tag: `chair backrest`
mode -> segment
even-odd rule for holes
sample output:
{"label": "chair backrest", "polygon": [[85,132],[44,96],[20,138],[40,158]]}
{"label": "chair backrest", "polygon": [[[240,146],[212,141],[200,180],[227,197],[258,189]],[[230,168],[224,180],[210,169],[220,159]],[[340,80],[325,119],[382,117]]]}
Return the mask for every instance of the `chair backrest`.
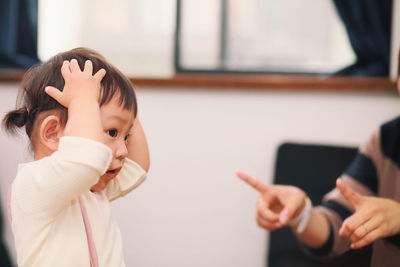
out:
{"label": "chair backrest", "polygon": [[[357,148],[312,144],[284,143],[278,147],[275,169],[274,184],[282,184],[293,185],[303,189],[310,197],[314,205],[320,204],[323,196],[328,192],[334,188],[336,180],[351,162],[357,153]],[[342,267],[353,266],[369,266],[371,251],[371,246],[358,250],[348,252],[331,261],[323,263],[311,258],[303,253],[299,248],[299,244],[295,236],[289,228],[287,227],[270,233],[268,259],[268,267],[329,267],[338,266]]]}

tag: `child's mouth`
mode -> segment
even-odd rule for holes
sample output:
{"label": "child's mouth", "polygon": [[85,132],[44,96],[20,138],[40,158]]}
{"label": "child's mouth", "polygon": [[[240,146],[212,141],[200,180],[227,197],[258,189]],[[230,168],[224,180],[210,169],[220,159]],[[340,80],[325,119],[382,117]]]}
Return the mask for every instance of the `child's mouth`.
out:
{"label": "child's mouth", "polygon": [[114,179],[118,174],[121,169],[122,168],[115,168],[117,169],[108,170],[106,173],[109,179]]}

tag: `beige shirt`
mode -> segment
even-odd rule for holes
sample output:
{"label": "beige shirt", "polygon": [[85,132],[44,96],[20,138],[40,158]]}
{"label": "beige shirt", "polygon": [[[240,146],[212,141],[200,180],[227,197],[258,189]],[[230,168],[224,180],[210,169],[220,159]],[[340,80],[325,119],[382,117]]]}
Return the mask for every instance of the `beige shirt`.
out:
{"label": "beige shirt", "polygon": [[[371,135],[367,142],[360,147],[359,152],[355,160],[350,166],[352,170],[348,169],[341,177],[347,186],[359,193],[366,196],[376,196],[391,199],[400,202],[400,159],[399,155],[400,147],[399,136],[400,124],[400,116],[382,126]],[[324,196],[322,206],[317,207],[321,213],[327,217],[333,230],[333,241],[331,253],[326,256],[331,257],[344,253],[350,249],[350,241],[346,238],[340,237],[338,233],[340,228],[343,223],[343,219],[340,215],[340,210],[328,207],[324,204],[330,201],[334,202],[343,209],[347,209],[351,215],[354,211],[352,204],[345,199],[337,188],[336,188]],[[390,241],[389,239],[384,238],[376,240],[372,245],[373,249],[371,260],[371,267],[396,267],[400,266],[400,246]],[[396,234],[395,238],[399,238],[400,236]]]}
{"label": "beige shirt", "polygon": [[146,172],[136,163],[130,159],[126,159],[122,169],[116,178],[109,183],[106,189],[100,192],[92,193],[90,189],[106,171],[111,161],[112,155],[111,150],[105,145],[88,139],[77,137],[61,137],[59,145],[59,149],[49,157],[28,163],[19,165],[17,176],[12,185],[11,198],[11,209],[12,225],[17,253],[18,266],[60,267],[65,266],[71,267],[90,266],[90,259],[86,234],[78,197],[81,196],[86,207],[97,252],[99,266],[125,266],[123,255],[121,236],[117,223],[112,216],[109,202],[129,192],[141,183],[146,178]]}

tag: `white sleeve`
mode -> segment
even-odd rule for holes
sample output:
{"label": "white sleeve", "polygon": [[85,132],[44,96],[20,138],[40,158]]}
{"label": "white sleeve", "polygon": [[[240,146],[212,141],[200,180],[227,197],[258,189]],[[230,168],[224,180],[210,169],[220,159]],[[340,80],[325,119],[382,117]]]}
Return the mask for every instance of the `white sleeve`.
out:
{"label": "white sleeve", "polygon": [[55,216],[67,203],[86,191],[97,182],[100,176],[105,173],[112,159],[112,152],[108,147],[101,143],[85,138],[68,136],[60,139],[58,150],[48,157],[27,164],[21,167],[13,185],[13,196],[20,207],[26,212],[43,213],[47,216]]}
{"label": "white sleeve", "polygon": [[120,172],[115,179],[111,180],[107,186],[105,192],[109,200],[111,201],[117,198],[125,195],[141,184],[145,180],[147,173],[139,164],[128,158],[126,158],[123,167]]}

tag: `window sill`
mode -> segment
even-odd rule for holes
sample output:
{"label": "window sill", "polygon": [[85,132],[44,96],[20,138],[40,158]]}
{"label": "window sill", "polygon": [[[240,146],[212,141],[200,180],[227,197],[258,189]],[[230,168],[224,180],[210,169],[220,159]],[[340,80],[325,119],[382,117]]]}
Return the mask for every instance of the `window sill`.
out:
{"label": "window sill", "polygon": [[139,78],[131,78],[132,82],[139,87],[159,87],[190,88],[215,89],[238,90],[267,90],[304,91],[328,91],[351,92],[381,92],[396,93],[396,84],[388,78],[382,77],[332,77],[326,77],[313,75],[263,74],[177,74],[171,78],[167,79]]}
{"label": "window sill", "polygon": [[[396,93],[396,84],[388,78],[382,77],[344,77],[334,76],[330,77],[311,75],[267,74],[206,74],[202,73],[194,74],[188,74],[177,74],[170,78],[140,78],[131,77],[130,79],[136,87],[142,88],[149,87],[190,89],[190,88],[213,89],[236,90],[273,90],[277,91],[281,90],[286,91],[326,91],[349,92],[377,92]],[[24,72],[21,70],[0,70],[0,82],[21,82]]]}

